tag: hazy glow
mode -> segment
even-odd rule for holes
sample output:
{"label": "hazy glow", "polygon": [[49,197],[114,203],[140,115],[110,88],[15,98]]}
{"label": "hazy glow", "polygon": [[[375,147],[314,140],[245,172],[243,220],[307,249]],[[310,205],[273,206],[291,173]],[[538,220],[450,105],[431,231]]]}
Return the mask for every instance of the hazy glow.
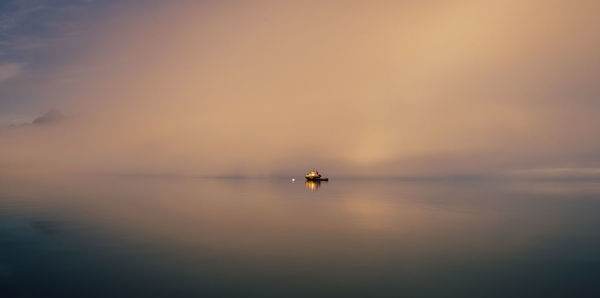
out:
{"label": "hazy glow", "polygon": [[114,13],[93,36],[80,37],[80,46],[64,49],[73,56],[47,81],[21,85],[45,95],[49,99],[34,106],[42,112],[56,106],[71,118],[51,126],[30,126],[0,131],[0,172],[56,171],[195,174],[202,175],[253,175],[296,173],[312,167],[326,168],[330,175],[434,175],[486,173],[519,169],[599,167],[600,140],[594,137],[599,124],[600,20],[596,14],[600,6],[597,1],[326,1],[218,1],[200,4],[196,1],[172,1]]}

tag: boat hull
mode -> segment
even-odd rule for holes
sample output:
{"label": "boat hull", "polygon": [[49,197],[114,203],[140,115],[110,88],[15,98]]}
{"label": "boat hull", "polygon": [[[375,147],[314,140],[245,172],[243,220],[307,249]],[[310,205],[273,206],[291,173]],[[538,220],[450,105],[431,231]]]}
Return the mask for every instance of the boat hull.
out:
{"label": "boat hull", "polygon": [[318,177],[305,177],[307,181],[328,181],[328,178]]}

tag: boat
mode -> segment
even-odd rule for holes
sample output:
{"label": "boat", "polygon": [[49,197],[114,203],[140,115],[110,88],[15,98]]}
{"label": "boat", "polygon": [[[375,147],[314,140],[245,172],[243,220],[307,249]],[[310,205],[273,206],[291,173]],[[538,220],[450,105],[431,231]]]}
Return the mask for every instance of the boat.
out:
{"label": "boat", "polygon": [[324,177],[323,178],[316,169],[312,169],[305,177],[307,181],[328,181],[328,178]]}

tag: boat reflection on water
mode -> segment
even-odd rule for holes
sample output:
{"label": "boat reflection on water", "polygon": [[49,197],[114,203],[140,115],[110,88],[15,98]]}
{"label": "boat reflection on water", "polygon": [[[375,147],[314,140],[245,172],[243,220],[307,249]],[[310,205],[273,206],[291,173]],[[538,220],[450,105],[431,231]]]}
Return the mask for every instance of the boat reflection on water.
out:
{"label": "boat reflection on water", "polygon": [[323,183],[327,183],[327,181],[317,181],[307,180],[305,183],[307,189],[308,189],[313,192],[317,191],[321,185]]}

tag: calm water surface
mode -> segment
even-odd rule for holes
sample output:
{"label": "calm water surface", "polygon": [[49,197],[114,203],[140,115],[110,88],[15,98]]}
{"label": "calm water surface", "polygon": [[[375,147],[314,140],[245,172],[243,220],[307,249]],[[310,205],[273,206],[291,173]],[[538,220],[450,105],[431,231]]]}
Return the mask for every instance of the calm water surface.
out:
{"label": "calm water surface", "polygon": [[104,177],[1,179],[0,184],[0,297],[409,297],[600,297],[600,182],[501,182],[497,181],[419,182],[363,180],[335,180],[320,184],[291,183],[284,179],[210,179],[102,176]]}

